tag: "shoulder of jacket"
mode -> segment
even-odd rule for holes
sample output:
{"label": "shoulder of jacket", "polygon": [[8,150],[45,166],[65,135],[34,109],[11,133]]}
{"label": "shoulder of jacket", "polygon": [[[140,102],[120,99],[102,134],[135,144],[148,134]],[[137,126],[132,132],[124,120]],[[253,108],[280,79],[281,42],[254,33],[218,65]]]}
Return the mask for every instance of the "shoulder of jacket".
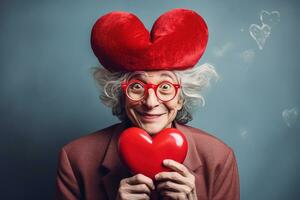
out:
{"label": "shoulder of jacket", "polygon": [[233,152],[233,149],[223,141],[216,136],[205,131],[201,129],[193,127],[186,125],[180,125],[184,127],[186,131],[187,129],[186,133],[189,134],[193,141],[195,145],[198,152],[203,155],[214,156],[212,155],[216,156],[216,159],[220,159],[222,160],[227,158],[229,154]]}
{"label": "shoulder of jacket", "polygon": [[78,156],[80,155],[84,157],[88,154],[100,153],[104,151],[109,143],[114,131],[119,125],[120,124],[115,124],[97,131],[91,133],[74,140],[64,145],[62,149],[71,157]]}

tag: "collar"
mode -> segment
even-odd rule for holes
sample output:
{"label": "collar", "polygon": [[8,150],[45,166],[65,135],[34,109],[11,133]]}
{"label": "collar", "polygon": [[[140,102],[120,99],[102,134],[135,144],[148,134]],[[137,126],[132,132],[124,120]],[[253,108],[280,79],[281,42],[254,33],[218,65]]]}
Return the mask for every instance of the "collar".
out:
{"label": "collar", "polygon": [[120,180],[124,177],[126,177],[130,176],[130,172],[129,171],[126,167],[127,166],[123,165],[118,154],[118,139],[121,132],[127,128],[127,127],[126,123],[120,123],[115,126],[111,133],[111,135],[112,135],[105,153],[102,164],[100,167],[100,173],[102,177],[101,180],[109,198],[107,199],[115,199],[117,192]]}
{"label": "collar", "polygon": [[[199,158],[199,154],[197,150],[197,145],[195,141],[195,137],[193,137],[193,129],[191,127],[181,124],[175,122],[174,124],[175,128],[176,128],[183,133],[186,137],[188,144],[188,150],[187,155],[183,163],[188,169],[194,172],[195,171],[200,167],[203,165],[201,159]],[[198,133],[194,133],[195,134],[197,134]]]}

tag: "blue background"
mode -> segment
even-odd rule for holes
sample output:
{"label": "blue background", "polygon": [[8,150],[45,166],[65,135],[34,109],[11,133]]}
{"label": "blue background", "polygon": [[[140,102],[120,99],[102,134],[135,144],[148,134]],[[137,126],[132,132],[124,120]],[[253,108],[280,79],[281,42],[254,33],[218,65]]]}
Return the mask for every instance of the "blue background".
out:
{"label": "blue background", "polygon": [[[217,136],[234,149],[238,162],[241,187],[241,200],[263,200],[300,199],[300,178],[298,174],[300,167],[299,153],[300,123],[298,112],[300,107],[299,28],[299,1],[261,0],[244,1],[240,0],[212,0],[184,1],[166,0],[96,1],[54,0],[24,1],[6,0],[1,2],[0,11],[0,95],[1,138],[0,147],[1,199],[53,199],[54,195],[57,159],[60,148],[69,141],[117,122],[110,110],[99,102],[97,89],[88,69],[98,64],[91,50],[89,41],[91,27],[98,17],[108,12],[118,10],[133,12],[142,20],[148,29],[159,15],[173,8],[181,7],[195,10],[201,14],[208,24],[210,35],[207,49],[199,64],[206,62],[213,64],[221,78],[205,90],[206,106],[199,109],[195,114],[195,118],[190,124]],[[264,47],[261,51],[247,29],[252,24],[262,25],[259,17],[261,10],[280,11],[280,22],[273,27]],[[287,122],[281,115],[285,109],[293,109],[289,112]],[[245,51],[251,54],[245,57]]]}

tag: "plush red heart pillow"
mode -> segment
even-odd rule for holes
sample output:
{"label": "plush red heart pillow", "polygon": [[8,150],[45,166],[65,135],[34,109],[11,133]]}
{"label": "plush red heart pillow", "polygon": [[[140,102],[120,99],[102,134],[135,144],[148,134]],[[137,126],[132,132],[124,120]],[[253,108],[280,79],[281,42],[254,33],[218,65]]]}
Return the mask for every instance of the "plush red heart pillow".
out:
{"label": "plush red heart pillow", "polygon": [[150,34],[141,21],[133,14],[126,12],[111,12],[99,18],[94,25],[91,34],[91,45],[94,52],[100,62],[103,66],[111,71],[157,70],[179,70],[193,67],[201,57],[205,50],[208,39],[208,31],[207,26],[202,17],[192,10],[182,9],[175,9],[161,15],[155,22],[153,26]]}
{"label": "plush red heart pillow", "polygon": [[168,128],[163,130],[152,138],[147,132],[142,129],[134,127],[132,127],[123,131],[120,136],[118,146],[119,153],[122,159],[127,166],[131,169],[132,173],[136,174],[141,173],[153,179],[156,174],[162,171],[170,171],[170,169],[163,166],[163,159],[171,159],[176,161],[182,164],[187,154],[188,146],[185,136],[177,129],[173,128]]}

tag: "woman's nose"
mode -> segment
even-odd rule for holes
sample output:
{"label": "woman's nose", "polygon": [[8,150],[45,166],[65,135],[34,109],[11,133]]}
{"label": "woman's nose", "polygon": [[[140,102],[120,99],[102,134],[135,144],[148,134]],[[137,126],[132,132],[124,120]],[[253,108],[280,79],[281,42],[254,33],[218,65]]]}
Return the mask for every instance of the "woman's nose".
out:
{"label": "woman's nose", "polygon": [[149,89],[148,90],[148,94],[145,98],[144,103],[145,101],[144,105],[148,107],[147,108],[151,109],[159,105],[159,102],[156,95],[154,90],[151,88]]}

